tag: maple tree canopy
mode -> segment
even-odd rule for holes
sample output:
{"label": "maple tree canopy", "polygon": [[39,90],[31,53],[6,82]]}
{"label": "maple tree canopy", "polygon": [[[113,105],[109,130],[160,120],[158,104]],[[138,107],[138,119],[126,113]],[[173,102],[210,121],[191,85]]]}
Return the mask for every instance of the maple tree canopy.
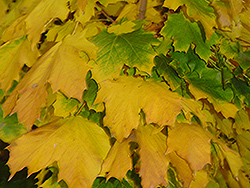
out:
{"label": "maple tree canopy", "polygon": [[94,187],[121,188],[189,187],[193,188],[250,187],[250,41],[250,0],[232,0],[116,0],[0,0],[0,163],[0,187],[12,187],[29,188],[33,187],[56,188],[87,188]]}

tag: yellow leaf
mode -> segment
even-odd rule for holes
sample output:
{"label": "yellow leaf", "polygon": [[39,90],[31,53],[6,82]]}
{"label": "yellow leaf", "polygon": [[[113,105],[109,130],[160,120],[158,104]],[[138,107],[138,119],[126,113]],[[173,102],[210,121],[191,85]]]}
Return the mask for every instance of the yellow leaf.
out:
{"label": "yellow leaf", "polygon": [[64,24],[65,25],[59,26],[61,25],[57,26],[57,25],[50,29],[46,35],[47,36],[47,40],[49,41],[53,41],[58,42],[60,41],[65,37],[70,34],[72,34],[73,31],[76,25],[76,22],[70,21],[69,21]]}
{"label": "yellow leaf", "polygon": [[195,174],[194,180],[191,182],[190,187],[191,188],[197,188],[206,187],[206,186],[209,181],[209,177],[208,179],[207,172],[204,170],[199,170],[201,171],[197,171]]}
{"label": "yellow leaf", "polygon": [[43,168],[47,167],[55,161],[57,161],[60,170],[58,175],[58,179],[64,179],[69,186],[74,188],[91,187],[91,185],[101,169],[101,165],[110,148],[109,142],[109,138],[103,130],[96,124],[85,119],[80,116],[60,120],[56,122],[46,125],[24,135],[18,139],[7,148],[10,150],[10,158],[8,162],[12,176],[19,170],[27,166],[29,175]]}
{"label": "yellow leaf", "polygon": [[242,49],[247,50],[248,50],[250,46],[250,28],[248,27],[250,24],[250,11],[249,7],[246,9],[241,13],[239,15],[241,22],[242,27],[241,27],[240,31],[241,29],[240,37],[237,37],[240,39],[240,43],[244,48]]}
{"label": "yellow leaf", "polygon": [[28,36],[28,39],[31,41],[33,50],[35,48],[36,44],[40,39],[40,34],[45,31],[45,27],[46,23],[48,23],[54,19],[52,18],[59,18],[62,20],[66,19],[69,12],[68,8],[67,7],[67,0],[53,0],[55,1],[47,0],[43,0],[37,5],[27,17],[25,21],[26,23],[26,28]]}
{"label": "yellow leaf", "polygon": [[176,152],[171,152],[173,153],[169,153],[168,156],[169,157],[172,164],[175,168],[178,176],[180,180],[182,180],[184,187],[189,187],[190,184],[193,178],[193,173],[189,166],[189,165],[186,161],[176,154]]}
{"label": "yellow leaf", "polygon": [[106,116],[104,119],[104,125],[110,128],[112,134],[120,141],[124,138],[128,137],[132,129],[136,129],[138,127],[139,117],[139,113],[141,109],[143,110],[146,115],[146,119],[147,123],[156,123],[160,125],[170,125],[174,123],[176,117],[179,113],[181,109],[180,101],[180,97],[175,93],[169,91],[167,85],[164,83],[155,82],[151,80],[145,81],[139,78],[135,78],[129,77],[121,76],[116,80],[107,80],[100,83],[101,88],[98,92],[97,96],[96,103],[105,102],[106,110]]}
{"label": "yellow leaf", "polygon": [[137,25],[134,22],[130,21],[125,21],[120,25],[121,24],[115,25],[114,25],[108,28],[107,31],[110,33],[114,33],[118,35],[124,33],[129,33],[134,31],[136,29],[132,28]]}
{"label": "yellow leaf", "polygon": [[65,97],[62,93],[58,92],[57,94],[57,98],[54,104],[53,105],[55,109],[54,114],[55,116],[59,116],[66,117],[74,113],[77,109],[79,102],[75,99],[67,99],[67,97]]}
{"label": "yellow leaf", "polygon": [[16,40],[10,41],[6,43],[0,47],[0,82],[1,86],[0,86],[5,92],[9,90],[12,86],[13,81],[15,80],[19,81],[19,73],[24,64],[28,66],[32,66],[34,62],[35,62],[39,55],[37,50],[32,51],[30,47],[30,43],[28,41],[25,36]]}
{"label": "yellow leaf", "polygon": [[207,132],[199,126],[195,125],[181,124],[177,124],[176,127],[171,130],[169,130],[169,135],[167,140],[168,150],[167,148],[167,153],[175,152],[189,163],[192,170],[196,172],[197,171],[202,169],[205,164],[210,163],[210,149],[211,151],[210,141],[211,139]]}
{"label": "yellow leaf", "polygon": [[192,113],[193,114],[194,114],[198,117],[199,117],[200,120],[203,126],[205,126],[207,121],[208,117],[206,113],[207,112],[204,112],[203,108],[203,104],[201,102],[191,99],[182,98],[181,101],[181,103],[183,107],[183,109],[187,119],[191,122]]}
{"label": "yellow leaf", "polygon": [[[153,7],[160,5],[161,4],[159,1],[153,0],[148,0],[147,2],[147,6],[145,15],[145,19],[146,21],[152,23],[150,22],[158,23],[162,21],[162,16],[161,18],[160,12],[156,11],[157,10]],[[124,6],[124,7],[117,19],[118,21],[125,17],[132,21],[137,19],[137,18],[139,11],[139,3],[135,4],[136,3],[132,2]]]}
{"label": "yellow leaf", "polygon": [[131,169],[132,169],[132,164],[130,148],[129,142],[133,141],[130,139],[126,139],[121,142],[121,143],[117,141],[115,143],[111,149],[109,153],[102,166],[102,173],[108,172],[107,176],[108,178],[112,177],[116,177],[117,179],[122,180],[125,176],[128,170]]}
{"label": "yellow leaf", "polygon": [[169,163],[169,159],[165,154],[167,148],[166,145],[166,137],[163,133],[159,132],[155,134],[151,134],[156,129],[152,124],[144,126],[139,126],[139,127],[136,131],[136,135],[138,143],[140,147],[139,151],[140,155],[140,162],[141,166],[140,168],[140,172],[139,172],[142,179],[142,186],[145,187],[155,187],[160,184],[162,184],[166,185],[167,183],[165,178],[167,171]]}
{"label": "yellow leaf", "polygon": [[26,35],[25,24],[25,20],[27,16],[28,15],[25,15],[21,17],[14,21],[4,32],[2,38],[3,41],[7,41],[15,39],[20,37]]}
{"label": "yellow leaf", "polygon": [[8,8],[8,7],[6,3],[6,2],[1,0],[0,3],[1,10],[0,11],[0,17],[3,18],[5,16],[6,12],[6,11]]}
{"label": "yellow leaf", "polygon": [[70,98],[71,97],[77,98],[80,102],[82,99],[82,93],[85,88],[86,90],[86,82],[85,78],[90,67],[86,64],[86,60],[80,57],[80,50],[87,54],[90,59],[95,55],[95,46],[83,37],[84,33],[79,33],[75,35],[66,37],[65,39],[54,46],[37,61],[11,94],[4,104],[3,107],[5,114],[13,113],[17,112],[19,121],[24,124],[30,129],[34,122],[40,115],[40,107],[46,103],[46,98],[47,94],[46,87],[46,83],[49,82],[54,92],[60,90]]}
{"label": "yellow leaf", "polygon": [[[17,20],[21,21],[23,16],[28,15],[37,5],[40,1],[41,0],[24,0],[20,1],[17,1],[14,3],[13,4],[8,1],[10,6],[8,9],[8,13],[4,12],[6,13],[0,20],[0,39],[4,33],[7,32],[6,29],[8,30],[8,26],[13,27],[13,25],[19,25]],[[24,34],[19,35],[26,29],[20,27],[20,31],[19,29],[14,30],[16,31],[14,32],[12,38],[9,33],[7,37],[11,37],[11,39],[14,39],[15,37],[19,37],[23,35]],[[7,11],[4,7],[3,6],[3,10]],[[19,23],[22,25],[23,25],[23,23]],[[2,10],[2,5],[1,8]],[[6,41],[5,39],[4,41]]]}
{"label": "yellow leaf", "polygon": [[226,118],[231,117],[235,117],[236,113],[238,110],[238,108],[232,103],[213,98],[212,96],[202,91],[191,84],[189,86],[191,93],[195,96],[196,100],[203,98],[207,98],[213,105],[215,109],[217,112],[221,112]]}
{"label": "yellow leaf", "polygon": [[227,161],[232,173],[234,177],[237,177],[239,173],[239,171],[241,167],[242,165],[243,167],[243,163],[240,154],[235,151],[229,148],[223,144],[219,143],[221,144],[219,146],[224,156],[224,157]]}

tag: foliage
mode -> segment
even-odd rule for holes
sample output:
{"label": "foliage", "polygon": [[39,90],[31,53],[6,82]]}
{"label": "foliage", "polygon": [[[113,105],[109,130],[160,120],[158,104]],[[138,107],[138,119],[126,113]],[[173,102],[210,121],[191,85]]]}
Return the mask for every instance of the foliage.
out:
{"label": "foliage", "polygon": [[0,0],[0,130],[0,187],[42,187],[46,188],[89,187],[121,187],[125,188],[144,187],[250,187],[250,175],[250,93],[250,26],[250,2],[238,0],[145,0],[135,1],[102,0],[98,1],[90,0],[22,0],[16,1]]}

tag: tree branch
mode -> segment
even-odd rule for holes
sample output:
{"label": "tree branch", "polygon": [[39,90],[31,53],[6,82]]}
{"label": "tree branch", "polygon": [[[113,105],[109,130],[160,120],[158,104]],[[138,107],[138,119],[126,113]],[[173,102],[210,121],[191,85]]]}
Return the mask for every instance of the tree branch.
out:
{"label": "tree branch", "polygon": [[145,18],[146,9],[147,5],[147,0],[140,0],[139,11],[137,19],[140,20],[144,20]]}

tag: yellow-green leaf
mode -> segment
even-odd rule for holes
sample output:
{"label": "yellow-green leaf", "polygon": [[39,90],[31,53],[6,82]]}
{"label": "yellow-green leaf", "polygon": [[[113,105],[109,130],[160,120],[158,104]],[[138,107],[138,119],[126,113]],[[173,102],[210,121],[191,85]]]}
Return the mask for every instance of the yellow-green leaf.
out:
{"label": "yellow-green leaf", "polygon": [[85,119],[80,116],[60,120],[39,128],[22,136],[7,148],[10,150],[10,158],[8,162],[12,176],[19,170],[27,166],[29,175],[43,168],[47,167],[55,161],[57,161],[60,171],[58,175],[58,179],[64,179],[69,186],[75,188],[90,187],[96,177],[101,169],[101,165],[107,154],[110,148],[109,142],[109,138],[104,131],[96,124]]}
{"label": "yellow-green leaf", "polygon": [[57,98],[54,104],[53,105],[55,109],[54,111],[54,115],[59,116],[66,117],[72,114],[77,110],[77,106],[79,103],[80,102],[75,99],[69,98],[71,99],[69,99],[61,93],[59,91],[57,94]]}

